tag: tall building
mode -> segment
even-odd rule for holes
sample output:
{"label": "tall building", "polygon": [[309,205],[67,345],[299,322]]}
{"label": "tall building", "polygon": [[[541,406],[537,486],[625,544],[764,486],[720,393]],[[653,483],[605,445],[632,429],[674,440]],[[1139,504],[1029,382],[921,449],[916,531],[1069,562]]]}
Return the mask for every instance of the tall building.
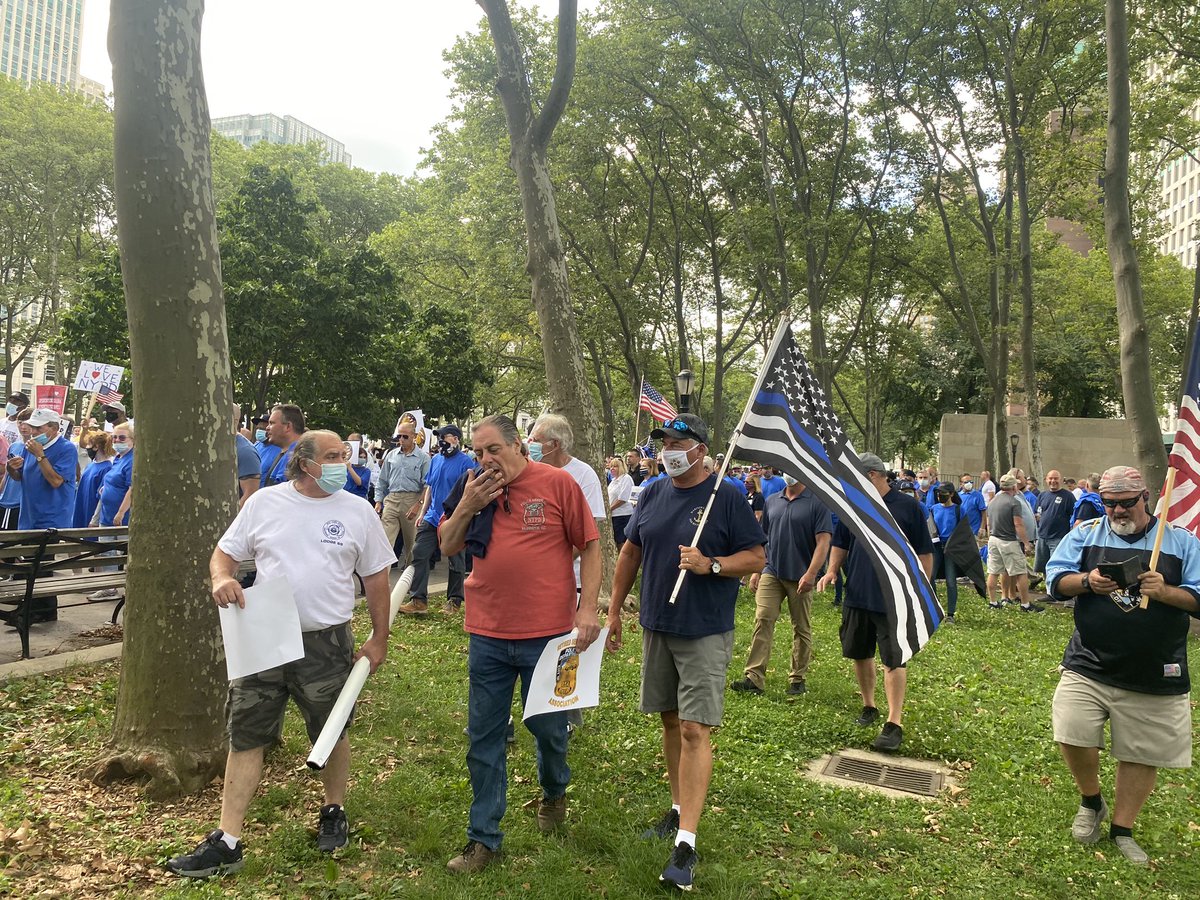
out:
{"label": "tall building", "polygon": [[75,89],[79,80],[79,62],[84,0],[0,0],[0,73],[29,84],[39,80]]}
{"label": "tall building", "polygon": [[258,115],[239,115],[215,118],[212,122],[213,129],[223,136],[236,140],[246,147],[265,141],[276,144],[303,145],[313,142],[320,143],[325,149],[326,161],[351,165],[351,155],[346,152],[344,144],[291,116],[280,116],[270,113]]}
{"label": "tall building", "polygon": [[[1159,174],[1163,198],[1162,217],[1167,228],[1159,246],[1162,253],[1176,256],[1185,267],[1194,268],[1200,261],[1200,174],[1200,163],[1193,147],[1193,154],[1186,154],[1173,160]],[[1190,116],[1195,121],[1200,122],[1200,101],[1191,107]]]}

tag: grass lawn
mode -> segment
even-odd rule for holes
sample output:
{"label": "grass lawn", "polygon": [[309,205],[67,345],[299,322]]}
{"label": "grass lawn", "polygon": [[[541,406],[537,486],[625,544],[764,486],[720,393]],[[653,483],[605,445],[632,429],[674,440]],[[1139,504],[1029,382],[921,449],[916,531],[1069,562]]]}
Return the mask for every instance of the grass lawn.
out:
{"label": "grass lawn", "polygon": [[[273,752],[245,831],[248,864],[238,876],[202,884],[177,881],[157,868],[163,858],[190,849],[218,820],[219,782],[199,796],[170,804],[147,804],[133,784],[102,791],[78,777],[83,765],[98,756],[111,720],[116,689],[116,666],[0,684],[0,895],[85,897],[152,894],[169,897],[655,897],[669,847],[636,836],[670,804],[655,720],[637,711],[639,635],[604,665],[601,709],[585,712],[585,727],[572,738],[569,828],[557,836],[539,834],[530,802],[538,796],[532,738],[521,726],[509,759],[509,804],[502,864],[467,880],[446,875],[443,865],[462,845],[470,792],[465,765],[466,639],[459,620],[432,614],[425,621],[397,621],[387,665],[366,686],[352,734],[351,845],[331,860],[312,847],[320,783],[303,765],[307,748],[298,714],[290,711],[285,746]],[[1164,772],[1138,823],[1137,837],[1153,859],[1150,868],[1134,868],[1106,841],[1087,848],[1072,842],[1069,827],[1079,799],[1050,735],[1050,704],[1062,650],[1071,630],[1070,612],[1052,608],[1040,616],[992,612],[964,592],[956,624],[943,629],[911,665],[903,753],[950,764],[961,789],[924,803],[817,785],[799,776],[811,759],[845,747],[865,747],[878,731],[854,726],[860,704],[837,642],[838,613],[825,594],[815,601],[816,652],[805,697],[785,698],[790,624],[782,618],[765,696],[728,693],[724,727],[717,732],[713,784],[699,832],[696,893],[710,897],[1200,897],[1200,777],[1195,770]],[[731,678],[740,677],[753,617],[750,595],[743,591]],[[1112,764],[1104,757],[1105,796],[1112,800]]]}

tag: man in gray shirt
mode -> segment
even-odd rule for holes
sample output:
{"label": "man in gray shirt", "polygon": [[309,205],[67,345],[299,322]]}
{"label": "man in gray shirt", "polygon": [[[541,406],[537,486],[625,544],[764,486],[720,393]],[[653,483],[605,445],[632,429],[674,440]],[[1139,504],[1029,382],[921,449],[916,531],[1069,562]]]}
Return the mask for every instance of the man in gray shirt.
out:
{"label": "man in gray shirt", "polygon": [[398,428],[396,438],[398,445],[385,456],[376,482],[375,507],[381,518],[388,542],[394,545],[398,532],[403,534],[404,547],[401,568],[407,567],[412,560],[417,524],[426,477],[430,466],[430,456],[416,445],[416,429],[413,423],[405,421]]}
{"label": "man in gray shirt", "polygon": [[989,606],[994,609],[1002,609],[1011,603],[1007,598],[997,598],[999,576],[1005,574],[1010,578],[1020,596],[1021,609],[1025,612],[1040,612],[1042,607],[1034,607],[1030,601],[1028,589],[1028,565],[1022,545],[1032,540],[1033,535],[1027,534],[1021,511],[1022,507],[1016,496],[1018,480],[1014,474],[1008,473],[1000,477],[999,490],[986,508],[990,536],[988,542],[988,582]]}

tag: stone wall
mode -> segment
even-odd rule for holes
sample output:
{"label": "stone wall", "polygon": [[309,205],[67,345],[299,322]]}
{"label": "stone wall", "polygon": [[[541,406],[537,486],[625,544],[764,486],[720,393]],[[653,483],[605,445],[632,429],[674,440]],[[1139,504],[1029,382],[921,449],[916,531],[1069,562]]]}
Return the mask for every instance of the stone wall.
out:
{"label": "stone wall", "polygon": [[[1046,469],[1057,469],[1066,477],[1078,477],[1094,472],[1102,472],[1110,466],[1121,464],[1136,465],[1136,456],[1131,428],[1124,419],[1097,419],[1041,417],[1042,458]],[[977,473],[985,467],[984,452],[987,417],[983,415],[947,414],[941,420],[938,468],[942,475],[955,477],[964,472]],[[1008,434],[1019,434],[1017,466],[1029,473],[1030,463],[1026,420],[1024,416],[1008,416]],[[1006,471],[1011,448],[1007,444],[1001,449]],[[1044,471],[1034,475],[1044,481]]]}

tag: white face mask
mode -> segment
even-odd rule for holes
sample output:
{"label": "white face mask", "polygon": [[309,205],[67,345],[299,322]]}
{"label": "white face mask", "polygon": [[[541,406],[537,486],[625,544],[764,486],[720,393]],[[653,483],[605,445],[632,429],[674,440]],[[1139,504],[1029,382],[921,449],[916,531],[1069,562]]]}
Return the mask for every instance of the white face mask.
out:
{"label": "white face mask", "polygon": [[688,461],[688,451],[682,450],[663,450],[660,457],[668,476],[673,478],[682,476],[694,466],[698,460]]}
{"label": "white face mask", "polygon": [[918,479],[919,485],[923,488],[928,487],[929,483],[929,478],[922,477]]}

